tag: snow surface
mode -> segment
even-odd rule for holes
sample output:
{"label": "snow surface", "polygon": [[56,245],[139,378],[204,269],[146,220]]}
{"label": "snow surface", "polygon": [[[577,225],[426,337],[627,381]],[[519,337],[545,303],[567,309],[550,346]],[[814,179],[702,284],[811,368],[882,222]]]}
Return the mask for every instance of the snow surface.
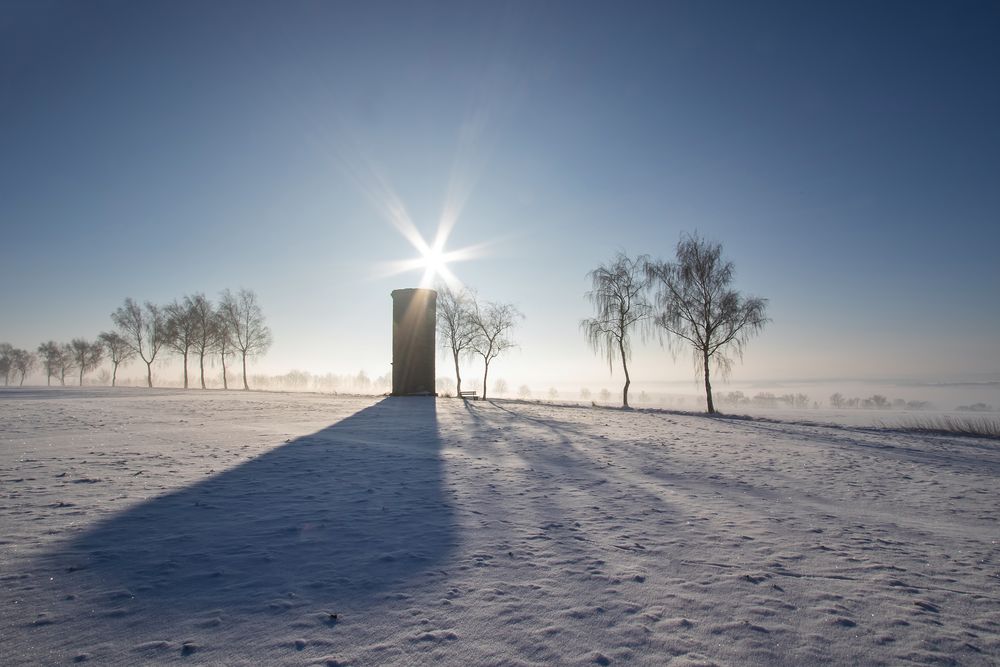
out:
{"label": "snow surface", "polygon": [[430,398],[391,399],[210,391],[61,389],[0,391],[0,662],[4,664],[374,664],[533,665],[578,664],[997,664],[1000,654],[1000,446],[996,441],[667,413]]}

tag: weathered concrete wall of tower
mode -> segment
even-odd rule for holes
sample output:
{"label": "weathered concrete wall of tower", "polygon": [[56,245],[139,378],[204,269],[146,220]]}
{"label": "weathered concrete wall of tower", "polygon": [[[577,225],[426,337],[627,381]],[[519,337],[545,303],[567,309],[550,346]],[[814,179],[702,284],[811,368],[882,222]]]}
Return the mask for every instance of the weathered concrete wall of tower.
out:
{"label": "weathered concrete wall of tower", "polygon": [[393,338],[392,395],[435,394],[436,360],[436,291],[429,289],[413,288],[394,290],[391,294],[393,301]]}

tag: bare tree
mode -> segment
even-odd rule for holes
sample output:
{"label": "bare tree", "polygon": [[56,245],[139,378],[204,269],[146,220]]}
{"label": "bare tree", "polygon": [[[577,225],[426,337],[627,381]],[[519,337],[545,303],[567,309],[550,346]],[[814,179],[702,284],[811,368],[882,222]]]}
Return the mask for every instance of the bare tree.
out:
{"label": "bare tree", "polygon": [[213,316],[213,330],[214,334],[211,343],[211,349],[220,355],[222,367],[223,388],[228,390],[227,361],[227,357],[231,356],[234,352],[234,347],[225,314],[222,309],[222,304],[220,303]]}
{"label": "bare tree", "polygon": [[164,316],[160,308],[149,302],[142,307],[131,298],[126,298],[125,302],[111,316],[122,337],[126,340],[129,346],[147,365],[147,386],[153,388],[151,367],[157,355],[167,339],[167,332]]}
{"label": "bare tree", "polygon": [[505,351],[516,346],[510,335],[517,319],[523,317],[516,307],[511,304],[491,302],[481,305],[474,301],[471,316],[476,333],[469,348],[484,359],[484,370],[482,390],[484,400],[487,396],[487,383],[489,366],[491,362]]}
{"label": "bare tree", "polygon": [[120,364],[125,363],[135,357],[136,353],[125,338],[119,332],[103,332],[97,337],[107,354],[113,366],[111,382],[112,387],[116,386],[116,380],[117,370]]}
{"label": "bare tree", "polygon": [[51,386],[51,378],[57,375],[62,359],[62,351],[60,345],[54,341],[49,341],[40,345],[37,350],[40,357],[43,369],[45,369],[47,386]]}
{"label": "bare tree", "polygon": [[9,379],[13,369],[13,354],[14,350],[13,346],[8,343],[0,343],[0,373],[3,377],[5,386],[9,385]]}
{"label": "bare tree", "polygon": [[98,367],[103,357],[103,345],[99,342],[91,342],[81,338],[77,338],[72,340],[69,347],[74,364],[79,370],[79,386],[82,386],[84,374]]}
{"label": "bare tree", "polygon": [[235,296],[228,289],[223,293],[220,304],[220,310],[234,350],[240,353],[242,362],[243,390],[249,390],[246,371],[247,359],[265,354],[272,343],[272,333],[267,325],[256,295],[252,290],[241,289]]}
{"label": "bare tree", "polygon": [[478,330],[472,319],[474,296],[464,288],[456,292],[446,286],[438,290],[437,303],[437,329],[442,345],[452,353],[456,376],[456,396],[461,394],[460,358],[469,352]]}
{"label": "bare tree", "polygon": [[62,386],[65,386],[66,375],[75,368],[73,348],[70,344],[63,344],[60,349],[60,354],[58,367],[60,375],[60,382]]}
{"label": "bare tree", "polygon": [[671,345],[684,340],[693,347],[696,370],[703,371],[708,413],[715,413],[710,378],[710,368],[712,361],[724,376],[730,372],[732,365],[731,352],[740,357],[749,339],[760,331],[769,320],[766,316],[767,299],[744,296],[731,287],[734,277],[734,264],[722,259],[722,244],[708,242],[695,235],[683,235],[676,248],[676,263],[652,262],[647,265],[647,275],[655,286],[656,324],[665,330]]}
{"label": "bare tree", "polygon": [[610,371],[616,358],[621,359],[625,380],[622,396],[624,407],[629,408],[628,393],[631,382],[628,365],[631,355],[631,335],[637,327],[642,334],[647,330],[651,315],[651,309],[645,298],[647,283],[645,268],[649,263],[648,256],[640,256],[633,260],[624,253],[618,252],[608,266],[603,264],[588,274],[593,288],[586,296],[595,309],[594,317],[582,320],[580,325],[591,348],[607,360]]}
{"label": "bare tree", "polygon": [[186,390],[189,386],[188,375],[188,360],[189,352],[196,344],[198,337],[198,321],[191,307],[192,303],[191,297],[185,297],[184,302],[175,301],[165,307],[164,312],[166,328],[166,346],[181,355],[183,367],[183,385]]}
{"label": "bare tree", "polygon": [[201,293],[185,297],[185,306],[191,314],[195,327],[195,333],[193,347],[199,358],[200,383],[202,389],[206,389],[204,366],[204,361],[207,354],[211,352],[218,336],[217,322],[212,303]]}
{"label": "bare tree", "polygon": [[26,375],[34,368],[37,362],[37,357],[33,354],[25,350],[15,348],[12,352],[12,367],[20,376],[19,386],[23,386]]}

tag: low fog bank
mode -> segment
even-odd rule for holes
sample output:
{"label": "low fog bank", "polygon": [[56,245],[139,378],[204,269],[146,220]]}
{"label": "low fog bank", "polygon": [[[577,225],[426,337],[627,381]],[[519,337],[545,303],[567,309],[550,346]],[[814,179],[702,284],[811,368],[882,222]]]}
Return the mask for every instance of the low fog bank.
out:
{"label": "low fog bank", "polygon": [[[988,379],[969,382],[826,380],[822,381],[742,382],[717,383],[713,392],[718,408],[725,413],[755,414],[835,412],[856,416],[852,421],[873,421],[880,412],[947,412],[1000,413],[1000,380]],[[250,387],[257,390],[366,395],[381,395],[391,392],[391,373],[375,374],[363,370],[352,373],[314,373],[299,369],[280,374],[250,374]],[[621,380],[613,376],[603,383],[565,383],[525,382],[499,375],[489,383],[487,397],[614,407],[621,404]],[[694,411],[705,410],[704,388],[699,382],[636,382],[630,387],[630,402],[634,407]],[[154,368],[154,380],[157,387],[182,387],[182,372],[178,364],[156,364]],[[118,386],[146,387],[146,377],[130,367],[126,372],[119,371]],[[455,396],[455,379],[448,375],[437,379],[437,392],[444,397]],[[84,379],[85,386],[105,386],[110,384],[110,374],[106,368]],[[221,369],[217,367],[205,370],[208,389],[221,389],[223,385]],[[463,376],[463,388],[482,394],[482,377]],[[26,385],[44,384],[44,379],[36,374],[28,378]],[[229,387],[238,387],[237,373],[229,372]]]}

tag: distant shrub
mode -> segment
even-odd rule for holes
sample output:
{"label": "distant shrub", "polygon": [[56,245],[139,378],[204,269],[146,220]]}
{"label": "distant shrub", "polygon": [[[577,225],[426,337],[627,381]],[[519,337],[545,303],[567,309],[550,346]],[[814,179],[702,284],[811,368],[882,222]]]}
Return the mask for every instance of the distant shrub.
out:
{"label": "distant shrub", "polygon": [[994,410],[993,406],[980,402],[975,404],[958,406],[957,411],[978,412],[993,412]]}

